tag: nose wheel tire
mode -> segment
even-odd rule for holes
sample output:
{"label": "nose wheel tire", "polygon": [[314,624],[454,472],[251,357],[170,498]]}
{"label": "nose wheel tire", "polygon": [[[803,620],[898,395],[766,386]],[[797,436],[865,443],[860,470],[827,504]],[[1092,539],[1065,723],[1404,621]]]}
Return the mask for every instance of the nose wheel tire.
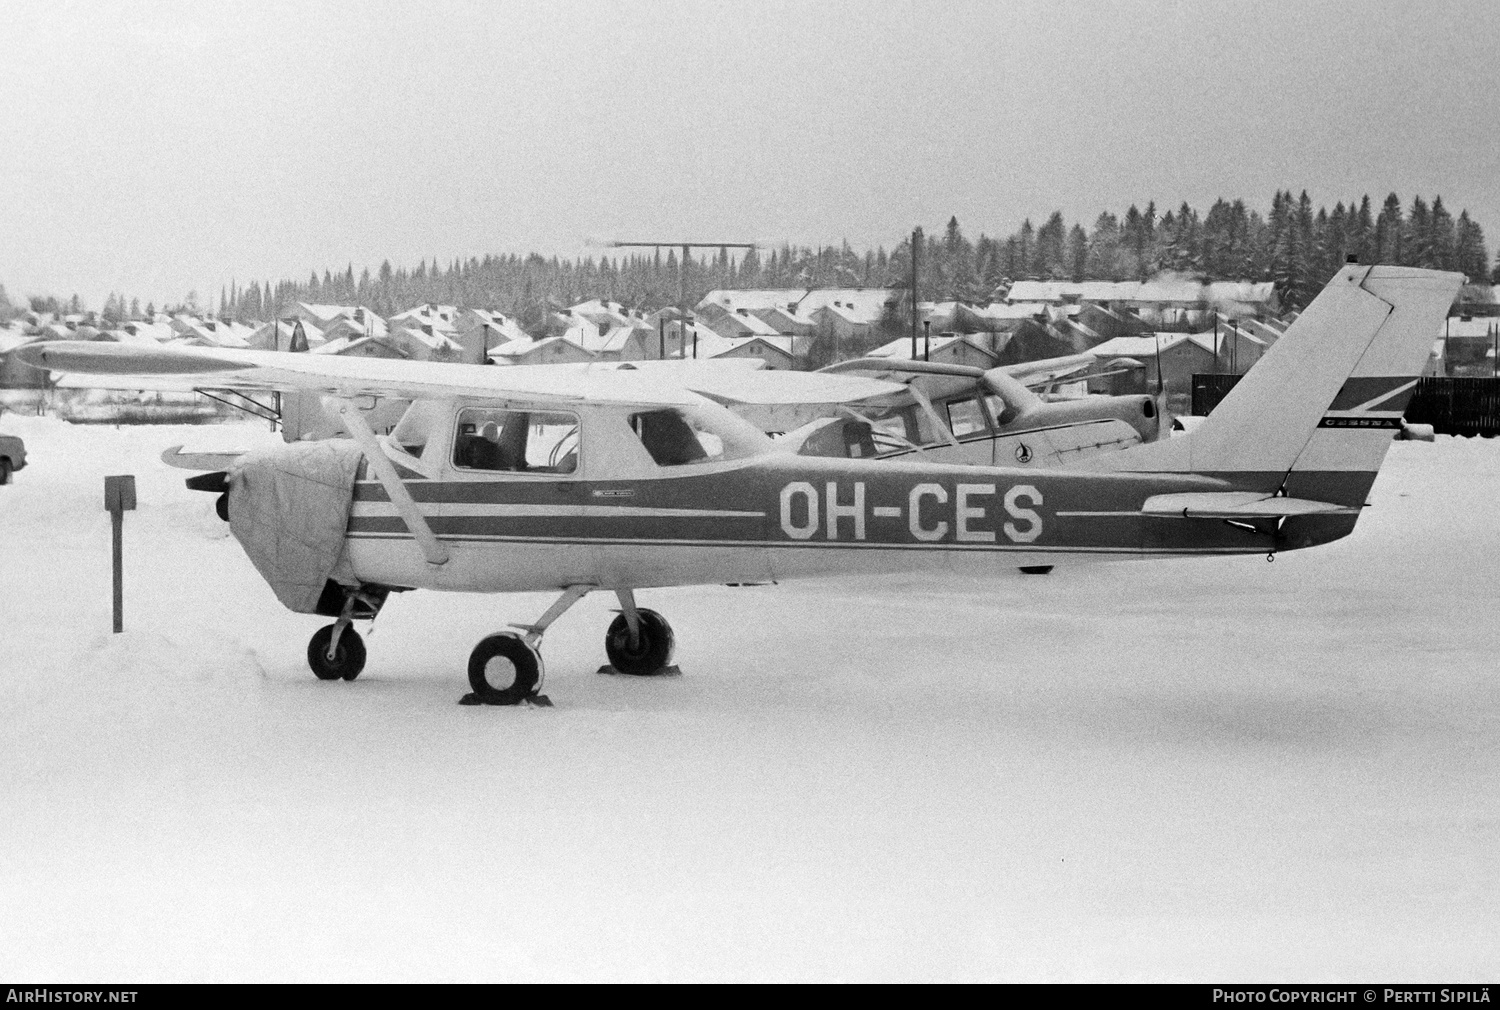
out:
{"label": "nose wheel tire", "polygon": [[354,680],[362,670],[366,660],[366,648],[361,638],[353,628],[346,626],[335,650],[333,659],[328,658],[328,649],[336,625],[331,624],[322,628],[313,635],[308,645],[307,656],[310,667],[319,680]]}
{"label": "nose wheel tire", "polygon": [[605,650],[611,665],[621,673],[638,676],[656,675],[664,671],[671,661],[675,647],[675,640],[671,627],[663,616],[650,609],[638,609],[639,631],[636,642],[632,645],[628,620],[624,614],[617,615],[608,630],[605,639]]}
{"label": "nose wheel tire", "polygon": [[472,651],[468,666],[469,681],[476,701],[488,705],[514,705],[522,703],[535,694],[541,675],[541,663],[539,655],[517,635],[502,633],[484,638]]}

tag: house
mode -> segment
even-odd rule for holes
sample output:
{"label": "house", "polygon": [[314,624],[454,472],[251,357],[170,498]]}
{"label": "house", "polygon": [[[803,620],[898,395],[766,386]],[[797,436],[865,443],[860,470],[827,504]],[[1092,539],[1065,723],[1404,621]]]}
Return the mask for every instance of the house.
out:
{"label": "house", "polygon": [[349,357],[370,357],[407,360],[413,357],[396,339],[389,335],[381,337],[344,335],[323,343],[310,352],[314,354],[325,354]]}
{"label": "house", "polygon": [[1218,361],[1213,332],[1202,333],[1159,332],[1140,336],[1115,338],[1092,348],[1099,361],[1107,366],[1110,360],[1124,358],[1143,363],[1146,368],[1145,377],[1149,388],[1156,389],[1158,384],[1158,361],[1162,384],[1169,395],[1190,398],[1193,374],[1218,371]]}
{"label": "house", "polygon": [[869,352],[868,357],[886,358],[894,360],[921,360],[986,368],[995,367],[996,356],[971,335],[946,332],[929,337],[925,335],[919,336],[916,342],[916,355],[912,355],[912,341],[909,336],[896,339]]}
{"label": "house", "polygon": [[570,307],[568,312],[573,315],[589,319],[603,332],[619,326],[639,325],[641,318],[633,314],[618,302],[592,299]]}
{"label": "house", "polygon": [[806,336],[815,333],[817,322],[810,315],[790,309],[773,306],[764,308],[747,310],[753,315],[769,325],[777,333],[798,336]]}
{"label": "house", "polygon": [[1049,306],[1044,303],[1021,303],[1014,305],[1001,302],[980,306],[957,304],[954,310],[952,328],[955,333],[995,333],[1012,331],[1027,321],[1046,322]]}
{"label": "house", "polygon": [[430,323],[415,324],[408,323],[394,328],[386,337],[391,346],[399,349],[403,355],[414,360],[458,362],[465,360],[465,348],[453,331],[436,328]]}
{"label": "house", "polygon": [[159,343],[172,339],[175,333],[166,322],[127,321],[119,325],[118,330],[127,334],[137,343],[147,340]]}
{"label": "house", "polygon": [[325,342],[325,337],[321,328],[298,317],[284,320],[280,319],[267,323],[256,329],[246,338],[249,346],[254,349],[287,351],[292,349],[299,338],[306,341],[307,349],[313,349]]}
{"label": "house", "polygon": [[1484,316],[1455,316],[1446,318],[1442,332],[1436,335],[1442,345],[1442,357],[1444,364],[1444,375],[1453,376],[1485,377],[1494,375],[1494,349],[1500,341],[1500,319]]}
{"label": "house", "polygon": [[358,315],[341,315],[333,319],[323,330],[324,340],[331,341],[343,338],[357,339],[368,336],[382,337],[388,335],[390,329],[384,320],[372,313],[365,313],[363,309],[357,309]]}
{"label": "house", "polygon": [[352,320],[363,334],[381,336],[388,331],[386,320],[364,306],[348,306],[313,304],[298,302],[278,313],[279,319],[290,322],[297,320],[317,326],[320,331],[326,331],[337,319],[344,318]]}
{"label": "house", "polygon": [[651,335],[645,338],[647,360],[662,358],[670,359],[691,357],[691,346],[695,338],[700,340],[708,336],[718,336],[708,325],[704,317],[680,319],[678,309],[669,307],[646,316],[647,327]]}
{"label": "house", "polygon": [[1217,349],[1217,361],[1216,370],[1222,373],[1243,374],[1269,350],[1271,344],[1242,325],[1221,323],[1215,330],[1209,330],[1204,334]]}
{"label": "house", "polygon": [[759,336],[776,336],[781,334],[772,325],[747,309],[738,309],[733,311],[716,314],[716,318],[704,320],[706,327],[720,336],[728,338],[741,338]]}
{"label": "house", "polygon": [[640,324],[621,324],[600,335],[593,346],[585,346],[597,359],[608,361],[631,361],[644,360],[655,356],[657,335]]}
{"label": "house", "polygon": [[562,336],[552,336],[537,340],[531,338],[513,341],[490,352],[489,360],[496,364],[511,364],[522,365],[585,362],[594,360],[594,356],[580,345]]}
{"label": "house", "polygon": [[[805,356],[807,338],[788,335],[756,336],[737,339],[717,338],[721,340],[728,339],[731,346],[706,355],[704,350],[715,351],[712,347],[699,347],[699,357],[723,358],[744,358],[760,360],[766,370],[789,370],[795,368],[800,357]],[[798,341],[804,341],[800,347]]]}
{"label": "house", "polygon": [[870,319],[844,302],[836,302],[821,306],[809,313],[817,324],[819,334],[841,342],[865,340],[871,336],[879,322],[879,316]]}
{"label": "house", "polygon": [[1264,318],[1279,313],[1279,303],[1272,283],[1241,281],[1203,283],[1196,279],[1163,275],[1148,281],[1016,281],[1006,294],[1006,302],[1043,302],[1054,304],[1093,303],[1134,310],[1142,319],[1161,324],[1185,325],[1198,322],[1215,312],[1236,317]]}
{"label": "house", "polygon": [[454,306],[426,303],[393,315],[388,321],[390,328],[431,326],[435,331],[452,331],[456,329],[460,309]]}
{"label": "house", "polygon": [[210,319],[196,323],[176,333],[175,342],[193,346],[207,346],[237,348],[250,348],[250,338],[255,332],[248,327]]}
{"label": "house", "polygon": [[885,313],[899,305],[902,290],[889,288],[846,288],[811,289],[793,288],[789,289],[720,289],[709,292],[695,307],[696,311],[706,317],[720,310],[733,311],[743,308],[755,312],[762,309],[781,309],[811,319],[817,310],[826,306],[833,306],[844,310],[850,317],[871,325],[878,324]]}
{"label": "house", "polygon": [[570,310],[565,310],[550,312],[547,318],[545,336],[564,336],[583,347],[596,346],[603,331],[598,323],[586,316],[576,315]]}

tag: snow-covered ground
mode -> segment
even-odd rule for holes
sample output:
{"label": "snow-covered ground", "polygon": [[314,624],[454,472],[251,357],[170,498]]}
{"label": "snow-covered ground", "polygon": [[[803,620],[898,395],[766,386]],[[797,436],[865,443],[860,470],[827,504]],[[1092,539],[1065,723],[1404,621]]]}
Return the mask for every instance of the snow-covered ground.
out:
{"label": "snow-covered ground", "polygon": [[[589,597],[547,634],[549,709],[461,708],[466,654],[484,633],[538,616],[547,598],[413,594],[394,597],[369,638],[370,664],[354,684],[317,682],[305,667],[305,641],[325,620],[284,612],[200,494],[156,458],[166,445],[273,437],[259,426],[101,428],[3,414],[0,431],[25,437],[32,463],[0,497],[0,976],[65,980],[912,979],[1482,980],[1500,971],[1500,683],[1496,615],[1500,610],[1500,442],[1397,443],[1353,538],[1280,558],[1120,564],[982,584],[898,578],[644,593],[675,625],[684,677],[649,681],[597,675],[611,598]],[[101,477],[136,473],[141,507],[126,517],[126,634],[110,636],[109,531]]]}

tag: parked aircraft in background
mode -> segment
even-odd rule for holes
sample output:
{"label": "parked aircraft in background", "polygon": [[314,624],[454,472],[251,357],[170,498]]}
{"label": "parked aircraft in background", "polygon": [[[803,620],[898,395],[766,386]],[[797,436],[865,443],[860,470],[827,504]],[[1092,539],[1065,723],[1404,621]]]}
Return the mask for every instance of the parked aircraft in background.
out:
{"label": "parked aircraft in background", "polygon": [[863,376],[905,385],[905,397],[882,396],[879,403],[843,403],[832,413],[787,433],[787,443],[802,455],[888,459],[917,455],[932,462],[1038,467],[1073,465],[1099,452],[1114,451],[1157,439],[1162,434],[1157,399],[1148,395],[1091,397],[1045,401],[1028,386],[1054,384],[1063,376],[1078,376],[1097,365],[1092,355],[1077,356],[988,369],[965,365],[868,358],[839,363],[822,370],[830,374]]}
{"label": "parked aircraft in background", "polygon": [[[971,577],[1119,559],[1274,553],[1338,540],[1353,529],[1428,353],[1432,334],[1462,283],[1462,275],[1409,268],[1347,266],[1207,420],[1188,435],[1092,456],[1073,468],[952,464],[915,452],[901,459],[803,455],[781,446],[724,405],[788,398],[788,405],[899,402],[911,387],[865,376],[811,373],[793,394],[780,377],[758,372],[680,377],[676,386],[640,370],[569,372],[239,351],[64,342],[29,345],[17,352],[30,364],[59,371],[162,376],[211,388],[317,391],[346,424],[353,439],[289,444],[244,454],[227,469],[191,477],[188,486],[223,495],[232,531],[285,605],[336,619],[311,637],[307,660],[319,678],[353,680],[365,664],[365,648],[352,623],[376,616],[391,594],[417,588],[469,592],[558,591],[558,600],[533,622],[485,637],[469,656],[470,701],[507,705],[535,697],[542,670],[540,646],[548,626],[589,591],[614,592],[622,609],[605,634],[605,654],[619,672],[652,675],[670,664],[675,639],[665,617],[637,605],[636,592],[662,586],[763,582],[928,568]],[[370,395],[415,401],[390,436],[376,436],[357,409],[356,398]]]}

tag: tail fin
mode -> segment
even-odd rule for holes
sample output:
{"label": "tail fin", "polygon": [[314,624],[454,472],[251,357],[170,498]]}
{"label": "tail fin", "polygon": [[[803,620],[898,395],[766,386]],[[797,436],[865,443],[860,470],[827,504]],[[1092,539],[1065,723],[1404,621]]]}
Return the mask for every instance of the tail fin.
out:
{"label": "tail fin", "polygon": [[1284,334],[1193,433],[1098,458],[1114,469],[1138,472],[1194,472],[1225,478],[1244,488],[1353,507],[1363,504],[1446,315],[1464,279],[1462,275],[1400,266],[1343,267]]}

